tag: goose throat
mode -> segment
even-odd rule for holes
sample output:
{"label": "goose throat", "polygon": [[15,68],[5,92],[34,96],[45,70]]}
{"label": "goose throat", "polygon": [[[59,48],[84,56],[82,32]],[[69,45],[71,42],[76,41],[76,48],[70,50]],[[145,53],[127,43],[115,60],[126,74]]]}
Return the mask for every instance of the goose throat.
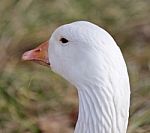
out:
{"label": "goose throat", "polygon": [[93,88],[86,88],[78,89],[79,103],[79,114],[78,119],[75,130],[75,133],[124,133],[123,130],[125,131],[125,129],[122,130],[120,127],[122,127],[119,122],[118,119],[122,119],[117,117],[119,117],[116,111],[115,106],[114,100],[113,98],[113,94],[109,94],[112,92],[107,89],[102,87],[95,87]]}

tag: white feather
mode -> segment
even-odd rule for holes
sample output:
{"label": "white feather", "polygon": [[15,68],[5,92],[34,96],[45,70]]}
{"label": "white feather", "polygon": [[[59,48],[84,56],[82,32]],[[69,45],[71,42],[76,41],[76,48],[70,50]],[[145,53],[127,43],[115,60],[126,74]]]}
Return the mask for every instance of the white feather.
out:
{"label": "white feather", "polygon": [[[60,75],[77,87],[79,98],[79,115],[77,123],[75,130],[75,133],[126,133],[128,120],[130,99],[130,89],[128,75],[126,65],[123,58],[122,54],[119,48],[113,39],[106,31],[99,27],[89,22],[81,21],[72,23],[61,26],[55,30],[51,37],[49,41],[49,48],[48,52],[52,70]],[[60,40],[62,37],[67,39],[69,42],[63,44]]]}

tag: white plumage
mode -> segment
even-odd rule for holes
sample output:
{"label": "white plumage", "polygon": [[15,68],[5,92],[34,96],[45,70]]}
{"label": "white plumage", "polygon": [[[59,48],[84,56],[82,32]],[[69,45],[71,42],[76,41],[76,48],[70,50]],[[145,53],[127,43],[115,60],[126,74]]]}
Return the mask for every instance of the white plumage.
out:
{"label": "white plumage", "polygon": [[[79,115],[75,130],[75,133],[126,133],[128,121],[130,98],[130,88],[127,70],[122,54],[119,48],[113,39],[106,31],[92,23],[84,21],[79,21],[61,26],[54,31],[49,41],[48,52],[48,57],[52,70],[60,75],[70,82],[75,85],[78,91],[79,101]],[[64,40],[63,42],[62,37]]]}

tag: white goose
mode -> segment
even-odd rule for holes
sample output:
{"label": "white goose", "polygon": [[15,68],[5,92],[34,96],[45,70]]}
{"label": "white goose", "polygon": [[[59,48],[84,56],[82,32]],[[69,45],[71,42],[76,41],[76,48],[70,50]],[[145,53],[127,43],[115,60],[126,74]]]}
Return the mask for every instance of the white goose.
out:
{"label": "white goose", "polygon": [[119,48],[116,44],[112,37],[104,30],[96,25],[89,22],[83,21],[78,21],[72,23],[61,26],[54,31],[49,41],[42,44],[38,47],[34,49],[24,53],[23,58],[25,60],[30,60],[37,61],[43,64],[49,65],[53,71],[57,73],[76,86],[78,91],[79,101],[79,114],[78,119],[75,130],[75,133],[126,133],[128,121],[129,112],[130,96],[130,88],[128,75],[126,65],[123,58],[122,54]]}

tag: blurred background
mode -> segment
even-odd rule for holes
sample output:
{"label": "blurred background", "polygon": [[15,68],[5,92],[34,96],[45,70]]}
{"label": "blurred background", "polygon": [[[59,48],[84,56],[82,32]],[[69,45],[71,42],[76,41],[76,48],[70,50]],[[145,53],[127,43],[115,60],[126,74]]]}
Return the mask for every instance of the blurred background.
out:
{"label": "blurred background", "polygon": [[120,47],[124,55],[127,64],[130,77],[131,87],[132,92],[131,97],[130,120],[129,121],[128,133],[150,133],[150,1],[148,0],[93,0],[16,0],[1,0],[0,3],[0,133],[72,133],[78,106],[78,102],[76,89],[70,84],[59,76],[50,71],[48,68],[29,62],[24,62],[21,60],[21,56],[24,51],[31,49],[48,39],[55,28],[63,24],[79,20],[87,20],[97,24],[108,31],[113,36]]}

